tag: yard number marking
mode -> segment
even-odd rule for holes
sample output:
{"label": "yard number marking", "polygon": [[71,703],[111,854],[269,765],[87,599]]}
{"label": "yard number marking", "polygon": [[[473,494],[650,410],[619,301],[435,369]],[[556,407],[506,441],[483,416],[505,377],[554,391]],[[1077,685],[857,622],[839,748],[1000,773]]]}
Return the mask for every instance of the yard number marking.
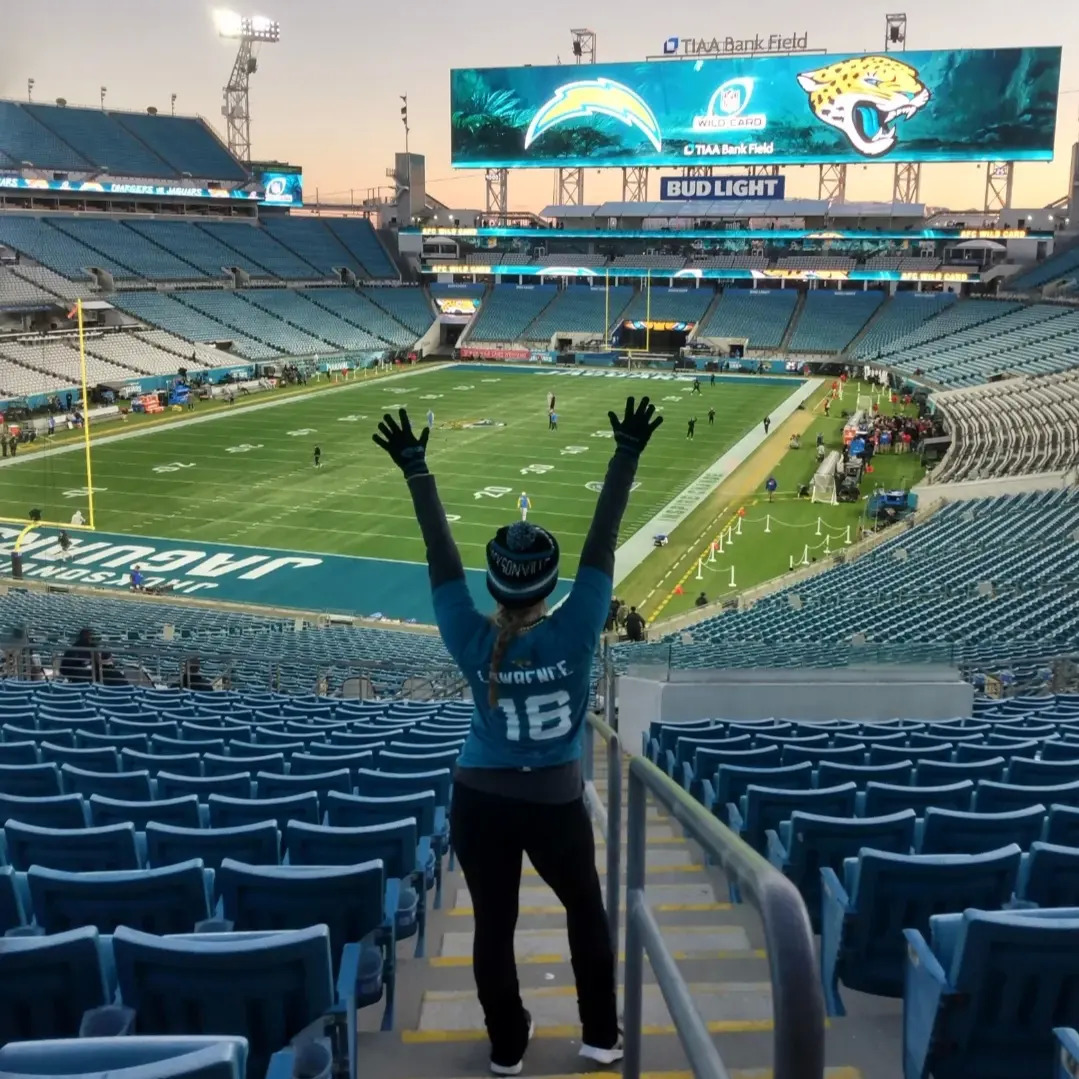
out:
{"label": "yard number marking", "polygon": [[[599,481],[591,481],[585,484],[587,489],[596,493],[601,493],[603,489],[603,483]],[[638,480],[632,483],[630,490],[631,492],[636,490],[642,485]]]}
{"label": "yard number marking", "polygon": [[258,449],[263,448],[263,444],[249,444],[246,443],[226,448],[226,452],[235,454],[238,453],[246,453]]}
{"label": "yard number marking", "polygon": [[524,475],[533,474],[542,475],[553,470],[554,466],[545,464],[530,464],[520,470],[520,474]]}
{"label": "yard number marking", "polygon": [[474,498],[478,500],[485,497],[497,499],[511,493],[512,488],[500,486],[488,486],[474,493]]}
{"label": "yard number marking", "polygon": [[560,451],[562,455],[578,455],[588,451],[588,447],[586,446],[571,445],[565,447]]}
{"label": "yard number marking", "polygon": [[64,491],[63,498],[81,498],[86,497],[91,494],[95,494],[103,492],[108,488],[100,487],[81,487]]}
{"label": "yard number marking", "polygon": [[338,422],[343,422],[353,423],[368,419],[368,415],[356,414],[343,415],[345,416],[338,417]]}
{"label": "yard number marking", "polygon": [[182,469],[195,468],[196,463],[185,463],[176,461],[153,467],[152,471],[155,473],[170,473],[178,471]]}
{"label": "yard number marking", "polygon": [[316,429],[306,428],[288,430],[287,435],[294,437],[298,437],[310,435],[316,433]]}
{"label": "yard number marking", "polygon": [[594,431],[590,437],[595,438],[613,438],[613,430],[606,430]]}

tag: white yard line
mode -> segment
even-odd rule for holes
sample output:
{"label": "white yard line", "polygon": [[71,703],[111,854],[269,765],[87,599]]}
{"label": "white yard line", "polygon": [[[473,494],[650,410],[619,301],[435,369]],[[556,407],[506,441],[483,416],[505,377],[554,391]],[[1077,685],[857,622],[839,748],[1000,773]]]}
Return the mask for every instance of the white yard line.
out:
{"label": "white yard line", "polygon": [[[328,394],[366,386],[374,386],[445,369],[447,364],[431,364],[365,381],[355,380],[309,392],[216,410],[211,413],[198,414],[166,424],[146,424],[131,430],[100,436],[91,435],[93,448],[116,442],[149,436],[165,431],[217,421],[230,417],[317,399]],[[0,458],[0,467],[12,467],[52,456],[85,451],[84,441],[77,440],[52,448],[17,456]]]}
{"label": "white yard line", "polygon": [[[750,432],[744,436],[617,549],[614,575],[616,584],[620,582],[641,565],[654,549],[654,535],[668,534],[682,522],[719,487],[722,482],[742,464],[762,445],[766,438],[762,425],[759,421]],[[820,387],[822,379],[809,379],[769,413],[773,427],[778,428]]]}

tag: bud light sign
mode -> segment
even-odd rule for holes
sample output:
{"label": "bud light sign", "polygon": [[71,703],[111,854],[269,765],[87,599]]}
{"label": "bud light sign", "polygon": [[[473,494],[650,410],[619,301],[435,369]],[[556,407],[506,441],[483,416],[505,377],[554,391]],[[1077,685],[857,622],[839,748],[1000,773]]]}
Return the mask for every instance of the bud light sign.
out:
{"label": "bud light sign", "polygon": [[780,200],[785,197],[785,178],[781,176],[717,176],[713,177],[662,177],[660,183],[660,199],[673,201],[719,201]]}

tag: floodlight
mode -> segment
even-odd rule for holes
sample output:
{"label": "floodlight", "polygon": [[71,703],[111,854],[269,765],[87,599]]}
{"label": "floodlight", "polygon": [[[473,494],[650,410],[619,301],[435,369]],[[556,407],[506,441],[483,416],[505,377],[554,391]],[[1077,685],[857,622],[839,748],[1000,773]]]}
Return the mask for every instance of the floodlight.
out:
{"label": "floodlight", "polygon": [[232,11],[224,9],[216,9],[213,13],[214,24],[219,36],[229,38],[238,38],[242,36],[242,16]]}

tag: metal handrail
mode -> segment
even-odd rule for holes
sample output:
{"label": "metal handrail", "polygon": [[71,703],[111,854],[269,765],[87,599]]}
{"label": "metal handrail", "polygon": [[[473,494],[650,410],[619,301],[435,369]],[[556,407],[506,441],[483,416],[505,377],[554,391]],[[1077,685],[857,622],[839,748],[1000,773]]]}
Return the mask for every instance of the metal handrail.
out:
{"label": "metal handrail", "polygon": [[[597,716],[590,714],[584,739],[583,758],[586,802],[594,818],[600,822],[606,836],[606,909],[609,935],[614,953],[618,955],[620,902],[622,799],[621,774],[622,757],[620,740],[616,731]],[[608,805],[604,806],[594,786],[594,757],[593,730],[604,738],[607,751]]]}
{"label": "metal handrail", "polygon": [[822,1079],[824,1068],[824,1006],[811,927],[803,900],[794,885],[646,758],[635,756],[629,761],[624,1014],[624,1079],[639,1079],[641,1064],[643,965],[646,952],[695,1076],[705,1079],[727,1079],[728,1074],[646,901],[647,794],[651,794],[740,888],[742,895],[761,915],[770,970],[774,1016],[774,1079]]}

